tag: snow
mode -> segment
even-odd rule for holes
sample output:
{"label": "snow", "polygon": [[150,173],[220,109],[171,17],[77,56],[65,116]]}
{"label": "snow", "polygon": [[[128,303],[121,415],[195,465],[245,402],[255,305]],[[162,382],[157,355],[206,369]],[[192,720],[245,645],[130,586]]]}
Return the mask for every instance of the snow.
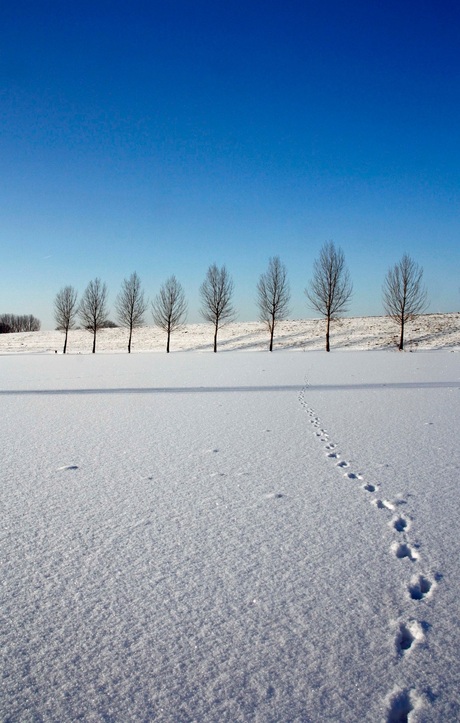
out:
{"label": "snow", "polygon": [[416,353],[299,351],[206,353],[5,354],[1,356],[2,532],[1,650],[3,674],[0,707],[2,721],[33,721],[451,721],[460,719],[459,650],[460,551],[458,478],[459,466],[460,356],[451,349]]}
{"label": "snow", "polygon": [[[393,349],[399,343],[399,328],[389,317],[338,318],[331,326],[331,348],[345,350]],[[419,315],[405,327],[405,345],[408,351],[453,348],[460,350],[460,313]],[[322,350],[325,345],[325,322],[321,319],[279,321],[275,329],[274,348],[298,349],[303,351]],[[265,325],[259,322],[235,322],[222,327],[218,334],[218,351],[240,350],[266,350],[270,339]],[[21,352],[54,353],[63,351],[64,333],[56,330],[28,333],[0,334],[0,354]],[[189,324],[171,335],[171,351],[212,351],[213,329],[209,324]],[[166,334],[156,327],[149,326],[134,330],[132,351],[166,351]],[[127,352],[128,331],[122,328],[101,329],[97,335],[97,352]],[[82,330],[71,330],[69,334],[68,353],[92,353],[92,333]]]}

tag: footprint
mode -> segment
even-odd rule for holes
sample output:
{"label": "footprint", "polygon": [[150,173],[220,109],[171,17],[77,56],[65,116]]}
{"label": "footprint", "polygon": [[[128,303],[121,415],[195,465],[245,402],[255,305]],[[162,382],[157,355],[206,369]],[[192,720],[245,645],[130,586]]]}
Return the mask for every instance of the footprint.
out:
{"label": "footprint", "polygon": [[371,493],[375,492],[378,488],[378,486],[376,485],[371,484],[367,484],[363,486],[363,488],[364,490]]}
{"label": "footprint", "polygon": [[340,458],[340,454],[335,452],[328,452],[326,456],[331,459],[338,459]]}
{"label": "footprint", "polygon": [[354,473],[350,472],[351,473],[345,473],[345,475],[344,476],[351,480],[362,480],[362,475],[358,473]]}
{"label": "footprint", "polygon": [[336,448],[337,446],[338,445],[334,443],[330,443],[326,445],[325,449],[328,450],[332,450]]}
{"label": "footprint", "polygon": [[410,713],[420,706],[420,703],[413,689],[402,689],[396,688],[390,695],[388,699],[388,710],[386,719],[386,723],[408,723]]}
{"label": "footprint", "polygon": [[342,461],[337,464],[337,467],[342,468],[346,468],[350,466],[350,464],[349,463],[345,461]]}
{"label": "footprint", "polygon": [[62,471],[75,470],[79,469],[77,465],[65,465],[58,468],[57,467],[57,471]]}
{"label": "footprint", "polygon": [[399,630],[396,636],[395,643],[396,649],[399,654],[404,654],[411,650],[414,644],[424,640],[424,632],[421,624],[414,620],[411,620],[407,626],[402,622],[399,626]]}
{"label": "footprint", "polygon": [[407,519],[403,516],[399,516],[399,517],[394,518],[391,523],[394,529],[398,532],[402,532],[407,531],[409,527],[409,523]]}
{"label": "footprint", "polygon": [[377,499],[372,501],[373,506],[374,505],[379,509],[386,509],[392,511],[396,510],[395,509],[395,505],[391,502],[387,500]]}
{"label": "footprint", "polygon": [[409,586],[408,591],[409,589],[410,597],[414,600],[421,600],[427,597],[432,593],[433,589],[433,582],[426,577],[422,575],[418,575],[413,577]]}
{"label": "footprint", "polygon": [[400,543],[394,542],[391,547],[392,550],[397,558],[400,559],[409,558],[412,562],[420,558],[416,550],[406,543]]}

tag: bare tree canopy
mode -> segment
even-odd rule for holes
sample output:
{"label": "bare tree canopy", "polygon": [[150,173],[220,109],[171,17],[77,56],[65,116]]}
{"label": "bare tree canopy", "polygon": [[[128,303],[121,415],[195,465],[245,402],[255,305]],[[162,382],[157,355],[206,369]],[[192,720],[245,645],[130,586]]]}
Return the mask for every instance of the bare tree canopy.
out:
{"label": "bare tree canopy", "polygon": [[235,318],[236,314],[232,304],[233,288],[234,290],[233,282],[225,266],[220,267],[220,270],[215,263],[208,268],[205,279],[200,288],[200,294],[202,302],[201,311],[202,318],[214,325],[214,343],[213,350],[217,353],[217,336],[219,328],[223,325],[230,322]]}
{"label": "bare tree canopy", "polygon": [[124,279],[121,290],[118,295],[115,304],[116,311],[118,320],[121,326],[128,328],[129,332],[128,347],[128,353],[131,353],[131,346],[133,329],[138,328],[144,325],[144,316],[148,305],[143,292],[140,279],[135,271],[128,279]]}
{"label": "bare tree canopy", "polygon": [[171,333],[179,328],[184,324],[187,313],[187,304],[182,286],[173,275],[162,285],[159,292],[152,303],[152,311],[154,322],[160,328],[167,333],[166,353],[170,352],[170,339]]}
{"label": "bare tree canopy", "polygon": [[58,330],[63,330],[65,334],[63,353],[66,354],[69,329],[73,328],[76,316],[78,312],[77,295],[77,291],[70,285],[62,288],[56,295],[54,302],[54,315]]}
{"label": "bare tree canopy", "polygon": [[82,297],[79,308],[79,314],[83,327],[93,333],[93,344],[92,353],[96,352],[96,335],[98,330],[104,327],[108,314],[107,305],[107,285],[97,278],[88,284]]}
{"label": "bare tree canopy", "polygon": [[423,268],[413,261],[408,254],[404,254],[401,260],[388,270],[383,287],[383,305],[387,314],[400,326],[400,333],[399,350],[403,350],[405,324],[426,309],[427,303],[427,292],[422,283]]}
{"label": "bare tree canopy", "polygon": [[319,258],[315,260],[313,276],[305,292],[311,307],[320,313],[326,320],[326,351],[330,352],[330,324],[339,314],[346,311],[353,289],[348,269],[345,264],[344,254],[340,248],[336,249],[333,242],[327,242],[322,247]]}
{"label": "bare tree canopy", "polygon": [[273,340],[275,327],[278,321],[285,320],[289,312],[290,292],[290,288],[287,279],[287,273],[285,265],[281,261],[278,255],[269,260],[268,270],[261,275],[257,287],[257,301],[259,308],[259,319],[267,325],[270,335],[269,351],[273,351]]}

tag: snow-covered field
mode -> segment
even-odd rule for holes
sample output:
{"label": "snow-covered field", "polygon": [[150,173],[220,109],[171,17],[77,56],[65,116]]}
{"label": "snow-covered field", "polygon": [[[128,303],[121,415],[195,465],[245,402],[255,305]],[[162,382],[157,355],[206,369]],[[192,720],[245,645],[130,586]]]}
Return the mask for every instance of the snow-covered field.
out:
{"label": "snow-covered field", "polygon": [[[331,349],[363,350],[393,349],[399,341],[398,328],[388,317],[358,317],[338,319],[331,326]],[[408,350],[460,348],[460,313],[420,315],[406,327],[405,344]],[[320,319],[281,321],[275,331],[275,349],[322,350],[325,345],[325,321]],[[268,337],[266,328],[259,322],[236,322],[223,327],[218,334],[218,347],[219,351],[240,350],[263,350],[268,348]],[[64,336],[60,331],[43,331],[38,333],[0,334],[0,354],[33,351],[44,353],[62,352]],[[189,324],[173,334],[171,340],[171,351],[212,351],[213,331],[208,324]],[[133,331],[133,352],[146,351],[164,351],[166,346],[166,335],[156,327],[150,326]],[[127,351],[128,333],[124,328],[102,329],[97,335],[97,352]],[[69,334],[68,353],[90,353],[92,348],[92,334],[83,330],[72,330]]]}
{"label": "snow-covered field", "polygon": [[[1,632],[2,680],[0,711],[2,721],[394,721],[460,721],[460,606],[459,468],[460,356],[452,343],[450,349],[414,353],[298,351],[158,354],[4,354],[0,356],[2,541]],[[189,348],[201,348],[199,338]]]}

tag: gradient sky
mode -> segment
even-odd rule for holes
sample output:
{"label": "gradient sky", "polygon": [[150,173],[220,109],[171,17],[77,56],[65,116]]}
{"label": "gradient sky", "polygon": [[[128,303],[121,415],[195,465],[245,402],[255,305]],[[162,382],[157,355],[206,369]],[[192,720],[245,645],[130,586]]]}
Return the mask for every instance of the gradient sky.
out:
{"label": "gradient sky", "polygon": [[70,283],[80,291],[97,275],[108,284],[112,304],[124,278],[137,271],[150,298],[173,272],[184,286],[189,302],[189,322],[200,321],[198,288],[210,263],[226,264],[235,282],[235,303],[241,320],[256,320],[255,287],[271,256],[278,254],[287,266],[292,291],[291,318],[314,317],[303,292],[322,244],[330,239],[343,249],[355,289],[349,315],[381,315],[381,287],[386,271],[407,251],[423,268],[432,311],[460,311],[460,7],[455,0],[349,0],[152,0],[148,2],[107,0],[4,0],[0,6],[0,150],[1,248],[0,313],[32,313],[42,320],[42,328],[54,328],[53,300],[59,288]]}

